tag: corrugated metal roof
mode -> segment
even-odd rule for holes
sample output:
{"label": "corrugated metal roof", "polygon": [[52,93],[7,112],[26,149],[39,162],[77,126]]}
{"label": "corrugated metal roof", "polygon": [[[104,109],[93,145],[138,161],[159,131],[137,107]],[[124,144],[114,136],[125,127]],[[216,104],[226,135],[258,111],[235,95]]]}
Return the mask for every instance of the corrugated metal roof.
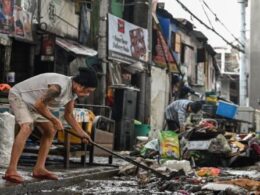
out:
{"label": "corrugated metal roof", "polygon": [[56,40],[56,44],[63,48],[67,51],[73,52],[74,54],[78,55],[89,56],[93,56],[97,55],[97,51],[93,49],[87,47],[78,43],[78,42],[66,39],[58,38],[57,36]]}

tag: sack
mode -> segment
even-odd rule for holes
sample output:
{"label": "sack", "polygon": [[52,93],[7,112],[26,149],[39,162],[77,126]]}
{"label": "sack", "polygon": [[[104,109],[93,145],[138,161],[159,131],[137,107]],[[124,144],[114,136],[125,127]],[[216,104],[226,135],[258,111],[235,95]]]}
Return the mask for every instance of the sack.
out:
{"label": "sack", "polygon": [[15,117],[11,114],[7,112],[3,112],[5,113],[0,113],[0,165],[1,167],[5,167],[8,166],[10,160],[12,147],[13,145],[14,140],[15,122]]}
{"label": "sack", "polygon": [[160,152],[161,158],[166,159],[180,159],[180,148],[179,143],[178,134],[172,131],[162,131],[160,134],[159,140],[160,144]]}

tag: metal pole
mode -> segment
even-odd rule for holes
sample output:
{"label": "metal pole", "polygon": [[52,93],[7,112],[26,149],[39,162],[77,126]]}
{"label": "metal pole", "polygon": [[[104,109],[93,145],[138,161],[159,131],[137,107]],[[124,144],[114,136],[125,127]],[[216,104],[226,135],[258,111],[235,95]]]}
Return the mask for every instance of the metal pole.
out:
{"label": "metal pole", "polygon": [[99,33],[98,38],[99,36],[98,47],[98,55],[101,60],[102,58],[102,72],[99,85],[99,89],[98,96],[99,98],[98,103],[101,105],[105,105],[106,84],[107,64],[106,60],[107,54],[107,18],[109,1],[107,0],[100,0],[99,20]]}
{"label": "metal pole", "polygon": [[148,56],[149,54],[148,69],[148,73],[146,79],[146,84],[145,109],[145,115],[144,113],[145,119],[145,123],[149,124],[150,123],[151,105],[151,74],[152,56],[152,20],[153,20],[152,15],[152,0],[149,0],[149,4],[147,21],[148,37],[148,47],[149,51]]}
{"label": "metal pole", "polygon": [[[140,92],[138,94],[138,103],[137,107],[138,107],[137,119],[141,121],[141,122],[145,122],[145,111],[146,93],[146,87],[147,89],[146,83],[146,79],[147,77],[146,72],[142,72],[144,73],[140,73],[138,77],[139,81],[138,86],[140,88]],[[135,24],[144,28],[147,28],[147,17],[143,17],[148,15],[148,6],[147,1],[142,2],[139,0],[135,0],[134,15],[133,20],[134,18],[134,24]]]}
{"label": "metal pole", "polygon": [[[247,85],[246,66],[246,58],[245,53],[241,52],[240,53],[240,87],[239,91],[240,95],[240,106],[246,106],[248,105],[247,98]],[[247,0],[238,0],[238,3],[240,3],[241,19],[241,28],[240,39],[241,43],[245,45],[246,39],[246,12]]]}

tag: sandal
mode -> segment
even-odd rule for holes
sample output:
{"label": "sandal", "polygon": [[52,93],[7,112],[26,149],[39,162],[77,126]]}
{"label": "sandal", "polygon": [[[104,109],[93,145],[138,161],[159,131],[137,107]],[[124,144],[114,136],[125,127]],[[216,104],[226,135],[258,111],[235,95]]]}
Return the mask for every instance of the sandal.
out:
{"label": "sandal", "polygon": [[38,179],[54,180],[58,180],[58,176],[54,174],[49,173],[43,174],[35,174],[33,173],[32,177]]}
{"label": "sandal", "polygon": [[19,184],[24,182],[24,180],[22,176],[18,175],[6,175],[2,176],[2,178],[3,179],[10,182],[15,183],[19,183]]}

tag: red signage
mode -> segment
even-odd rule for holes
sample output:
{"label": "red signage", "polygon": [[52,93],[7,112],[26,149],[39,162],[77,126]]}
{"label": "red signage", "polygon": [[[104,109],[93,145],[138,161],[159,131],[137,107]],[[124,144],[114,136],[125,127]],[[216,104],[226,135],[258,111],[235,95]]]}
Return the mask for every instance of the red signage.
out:
{"label": "red signage", "polygon": [[125,33],[125,22],[122,20],[118,19],[118,32]]}

